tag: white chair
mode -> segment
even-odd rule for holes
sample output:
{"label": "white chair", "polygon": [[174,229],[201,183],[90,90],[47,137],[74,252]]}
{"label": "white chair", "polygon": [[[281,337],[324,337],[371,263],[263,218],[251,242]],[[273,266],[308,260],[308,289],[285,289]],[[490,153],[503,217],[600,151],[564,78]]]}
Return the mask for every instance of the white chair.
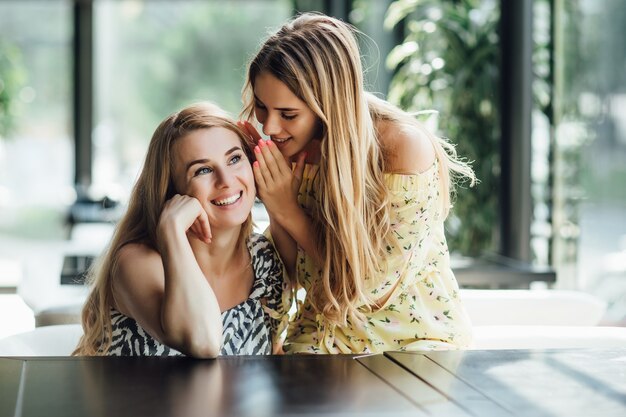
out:
{"label": "white chair", "polygon": [[461,289],[460,295],[463,302],[474,326],[488,326],[521,325],[534,326],[538,325],[547,326],[595,326],[600,322],[606,311],[606,303],[590,294],[579,291],[556,290],[481,290]]}
{"label": "white chair", "polygon": [[461,296],[474,327],[474,339],[470,349],[546,349],[569,348],[601,348],[626,347],[626,328],[597,326],[606,312],[606,302],[584,292],[560,290],[474,290],[462,289]]}
{"label": "white chair", "polygon": [[77,324],[67,324],[65,325],[56,325],[40,327],[30,331],[13,335],[0,340],[0,356],[70,356],[83,333],[81,325]]}
{"label": "white chair", "polygon": [[85,301],[81,300],[71,303],[49,307],[40,311],[35,314],[35,323],[36,327],[69,324],[77,324],[81,323],[81,312]]}
{"label": "white chair", "polygon": [[626,327],[582,326],[547,326],[538,325],[534,326],[522,325],[510,325],[508,326],[474,326],[474,339],[470,349],[475,350],[508,349],[548,349],[571,348],[626,348]]}

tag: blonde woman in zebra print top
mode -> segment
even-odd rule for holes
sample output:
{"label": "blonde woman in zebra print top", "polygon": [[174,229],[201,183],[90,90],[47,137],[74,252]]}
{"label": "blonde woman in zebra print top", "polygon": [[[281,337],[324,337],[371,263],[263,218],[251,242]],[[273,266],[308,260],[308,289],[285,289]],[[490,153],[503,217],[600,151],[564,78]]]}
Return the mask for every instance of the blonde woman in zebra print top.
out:
{"label": "blonde woman in zebra print top", "polygon": [[210,103],[202,103],[185,108],[164,120],[153,135],[141,174],[132,192],[127,212],[118,224],[110,246],[90,274],[92,289],[83,310],[82,318],[84,334],[74,355],[184,355],[205,358],[227,355],[276,353],[280,348],[280,337],[286,326],[291,297],[288,285],[283,279],[283,267],[270,241],[262,235],[252,233],[251,211],[256,192],[251,163],[252,157],[247,137],[222,109]]}
{"label": "blonde woman in zebra print top", "polygon": [[[285,328],[286,322],[280,318],[286,318],[282,296],[289,294],[283,290],[282,266],[271,243],[264,235],[252,234],[247,245],[251,256],[254,281],[249,297],[239,304],[222,312],[222,343],[220,355],[252,355],[272,353],[272,336],[279,336],[281,328]],[[171,356],[180,355],[180,352],[157,341],[133,319],[115,310],[111,310],[112,332],[112,342],[107,354],[113,356],[145,356],[152,355]],[[277,350],[281,343],[275,343]]]}

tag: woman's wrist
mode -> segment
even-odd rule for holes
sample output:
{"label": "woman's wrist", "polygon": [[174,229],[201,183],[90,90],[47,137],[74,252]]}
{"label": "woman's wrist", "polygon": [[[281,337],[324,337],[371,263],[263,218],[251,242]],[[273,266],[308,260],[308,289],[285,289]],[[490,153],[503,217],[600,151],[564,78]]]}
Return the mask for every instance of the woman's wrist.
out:
{"label": "woman's wrist", "polygon": [[159,252],[162,254],[170,253],[188,242],[188,238],[186,232],[177,227],[171,222],[164,223],[160,223],[157,229],[157,244]]}
{"label": "woman's wrist", "polygon": [[270,220],[274,220],[285,229],[289,231],[289,225],[298,219],[304,213],[301,207],[296,203],[288,203],[287,205],[283,205],[280,210],[273,213],[268,212]]}

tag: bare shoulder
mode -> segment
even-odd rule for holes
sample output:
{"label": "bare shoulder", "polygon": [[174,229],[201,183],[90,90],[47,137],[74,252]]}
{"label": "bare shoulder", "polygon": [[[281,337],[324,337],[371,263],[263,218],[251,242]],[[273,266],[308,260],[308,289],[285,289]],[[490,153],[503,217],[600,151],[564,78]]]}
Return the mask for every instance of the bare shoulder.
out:
{"label": "bare shoulder", "polygon": [[131,243],[123,246],[117,253],[117,268],[113,271],[112,278],[118,288],[130,289],[134,287],[145,285],[152,285],[155,280],[159,281],[163,279],[164,273],[162,259],[159,253],[154,249],[144,244],[136,243]]}
{"label": "bare shoulder", "polygon": [[154,264],[158,265],[162,264],[161,256],[156,250],[144,244],[138,243],[129,243],[120,248],[117,254],[117,263],[120,270],[126,272],[138,267],[146,267]]}
{"label": "bare shoulder", "polygon": [[385,156],[385,171],[392,173],[409,174],[415,174],[423,172],[429,169],[435,161],[436,155],[433,145],[427,134],[419,129],[408,126],[404,126],[393,122],[385,121],[378,124],[379,139]]}
{"label": "bare shoulder", "polygon": [[121,312],[131,317],[137,317],[134,305],[145,297],[152,297],[162,292],[164,285],[164,270],[161,256],[156,250],[144,244],[136,243],[129,243],[120,248],[117,254],[117,266],[112,272],[113,291],[115,307]]}

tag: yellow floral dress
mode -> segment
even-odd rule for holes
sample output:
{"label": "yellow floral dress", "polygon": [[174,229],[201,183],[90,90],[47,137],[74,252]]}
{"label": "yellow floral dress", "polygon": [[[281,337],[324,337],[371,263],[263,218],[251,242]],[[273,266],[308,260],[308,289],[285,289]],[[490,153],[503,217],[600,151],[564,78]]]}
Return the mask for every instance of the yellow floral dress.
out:
{"label": "yellow floral dress", "polygon": [[[284,349],[286,353],[373,353],[392,350],[430,350],[464,348],[470,344],[472,335],[471,324],[459,296],[459,288],[450,266],[449,254],[444,234],[444,220],[439,214],[440,201],[438,164],[434,163],[426,172],[413,175],[385,174],[385,180],[390,193],[392,231],[396,238],[395,243],[388,243],[387,273],[366,281],[366,288],[373,299],[388,299],[381,308],[370,311],[362,310],[367,320],[360,323],[350,323],[344,327],[332,325],[312,307],[307,294],[298,304],[294,319],[289,323]],[[298,284],[308,291],[314,279],[322,279],[319,267],[299,247],[296,268]],[[316,203],[313,182],[319,167],[315,165],[306,165],[298,197],[299,204],[307,211]]]}

